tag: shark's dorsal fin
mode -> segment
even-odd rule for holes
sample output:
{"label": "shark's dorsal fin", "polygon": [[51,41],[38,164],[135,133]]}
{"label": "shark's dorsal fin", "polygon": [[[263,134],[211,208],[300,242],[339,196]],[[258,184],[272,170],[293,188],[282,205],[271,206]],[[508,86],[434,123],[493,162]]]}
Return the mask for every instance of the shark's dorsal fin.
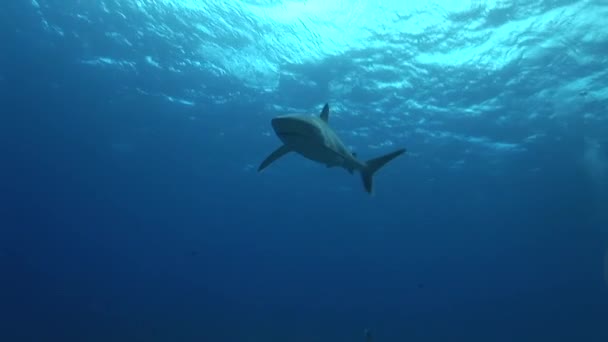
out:
{"label": "shark's dorsal fin", "polygon": [[323,121],[327,123],[329,118],[329,107],[327,103],[324,106],[320,115],[320,117]]}
{"label": "shark's dorsal fin", "polygon": [[282,146],[278,148],[269,155],[261,164],[258,169],[258,173],[264,169],[272,163],[281,157],[290,152],[291,152],[291,149],[285,145],[282,145]]}

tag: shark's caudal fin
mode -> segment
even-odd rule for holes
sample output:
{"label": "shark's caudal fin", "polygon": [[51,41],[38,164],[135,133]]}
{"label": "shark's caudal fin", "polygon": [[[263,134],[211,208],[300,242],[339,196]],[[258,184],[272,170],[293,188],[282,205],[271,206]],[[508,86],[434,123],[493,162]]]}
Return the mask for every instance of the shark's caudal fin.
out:
{"label": "shark's caudal fin", "polygon": [[258,173],[264,169],[272,163],[281,157],[290,152],[291,152],[291,149],[285,145],[282,145],[282,146],[278,148],[269,155],[261,164],[258,169]]}
{"label": "shark's caudal fin", "polygon": [[400,149],[393,152],[382,156],[377,158],[372,159],[365,162],[366,167],[361,170],[361,174],[364,186],[366,191],[371,194],[373,191],[373,176],[375,172],[376,172],[386,164],[398,156],[404,153],[407,149]]}

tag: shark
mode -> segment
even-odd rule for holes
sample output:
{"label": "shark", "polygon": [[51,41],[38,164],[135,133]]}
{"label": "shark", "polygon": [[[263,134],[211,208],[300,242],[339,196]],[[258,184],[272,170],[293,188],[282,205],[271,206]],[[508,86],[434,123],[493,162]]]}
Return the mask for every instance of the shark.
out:
{"label": "shark", "polygon": [[271,125],[276,135],[281,140],[282,145],[272,152],[263,160],[258,169],[258,173],[265,169],[274,162],[289,153],[294,152],[308,159],[325,165],[329,168],[336,167],[345,168],[351,175],[356,171],[360,172],[365,192],[373,194],[373,177],[375,173],[390,161],[406,152],[404,147],[382,156],[364,161],[357,158],[357,155],[349,150],[329,124],[329,104],[326,102],[321,112],[318,116],[307,114],[290,114],[278,116],[271,119]]}

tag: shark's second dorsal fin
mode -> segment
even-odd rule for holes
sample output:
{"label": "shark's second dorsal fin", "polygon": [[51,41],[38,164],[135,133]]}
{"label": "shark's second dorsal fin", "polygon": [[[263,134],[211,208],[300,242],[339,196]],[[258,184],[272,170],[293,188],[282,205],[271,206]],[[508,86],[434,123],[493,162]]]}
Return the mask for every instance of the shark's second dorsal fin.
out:
{"label": "shark's second dorsal fin", "polygon": [[329,107],[327,103],[324,106],[320,115],[320,117],[323,121],[327,123],[329,118]]}

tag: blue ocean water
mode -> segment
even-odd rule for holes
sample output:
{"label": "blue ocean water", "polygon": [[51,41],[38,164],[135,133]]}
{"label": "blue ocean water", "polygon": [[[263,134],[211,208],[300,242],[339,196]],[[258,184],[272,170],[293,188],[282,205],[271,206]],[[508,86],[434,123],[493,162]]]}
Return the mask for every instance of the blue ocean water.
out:
{"label": "blue ocean water", "polygon": [[[369,328],[376,342],[405,341],[608,341],[608,3],[604,0],[481,1],[161,0],[5,0],[0,5],[0,321],[0,341],[365,341],[364,330]],[[404,146],[409,151],[383,168],[375,178],[375,196],[364,192],[359,176],[290,154],[258,174],[257,165],[280,144],[270,125],[270,118],[286,113],[318,114],[326,101],[331,107],[330,124],[360,158],[369,159]]]}

